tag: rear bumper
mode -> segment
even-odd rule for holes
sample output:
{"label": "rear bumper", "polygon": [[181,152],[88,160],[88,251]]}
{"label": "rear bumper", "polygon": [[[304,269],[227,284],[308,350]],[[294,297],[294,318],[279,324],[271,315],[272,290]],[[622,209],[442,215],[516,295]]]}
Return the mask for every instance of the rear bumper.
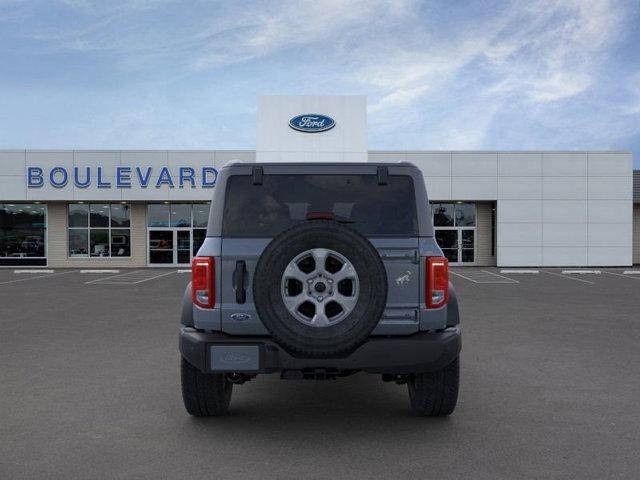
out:
{"label": "rear bumper", "polygon": [[372,337],[348,356],[337,358],[297,358],[285,351],[270,337],[231,336],[223,333],[205,333],[190,327],[183,327],[180,336],[180,352],[187,361],[203,372],[271,373],[285,370],[310,371],[319,369],[336,372],[358,370],[375,373],[404,374],[439,370],[455,359],[461,350],[461,330],[457,327],[451,327],[439,332],[422,332],[407,336],[383,337]]}

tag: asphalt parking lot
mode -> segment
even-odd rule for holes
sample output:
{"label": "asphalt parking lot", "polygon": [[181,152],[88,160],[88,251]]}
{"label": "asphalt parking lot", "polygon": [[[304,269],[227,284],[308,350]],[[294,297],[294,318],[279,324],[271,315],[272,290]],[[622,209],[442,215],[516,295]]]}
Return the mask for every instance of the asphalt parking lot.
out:
{"label": "asphalt parking lot", "polygon": [[190,274],[173,270],[123,270],[117,273],[83,273],[67,270],[38,274],[0,270],[0,479],[199,478],[436,478],[509,479],[522,478],[637,479],[640,468],[640,275],[624,274],[624,269],[601,269],[599,274],[563,274],[561,269],[541,269],[538,274],[501,272],[498,268],[452,269],[461,304],[464,334],[460,398],[457,411],[447,419],[416,418],[409,415],[407,389],[363,374],[327,382],[289,382],[267,375],[235,388],[231,416],[196,420],[183,411],[179,382],[177,340],[180,299]]}

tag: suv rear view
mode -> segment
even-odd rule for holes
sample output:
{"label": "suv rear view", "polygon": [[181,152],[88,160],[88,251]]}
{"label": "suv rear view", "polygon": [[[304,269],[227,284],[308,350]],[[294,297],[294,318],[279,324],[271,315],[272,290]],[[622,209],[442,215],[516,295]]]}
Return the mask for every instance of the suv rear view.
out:
{"label": "suv rear view", "polygon": [[436,416],[451,414],[457,402],[460,340],[457,297],[448,279],[448,265],[434,239],[428,200],[421,172],[412,164],[233,164],[222,169],[215,190],[206,239],[192,265],[192,282],[186,289],[183,302],[181,338],[183,399],[188,413],[199,416],[226,414],[234,384],[241,384],[261,373],[279,373],[283,379],[325,379],[363,372],[381,374],[383,380],[408,385],[411,409],[415,414]]}

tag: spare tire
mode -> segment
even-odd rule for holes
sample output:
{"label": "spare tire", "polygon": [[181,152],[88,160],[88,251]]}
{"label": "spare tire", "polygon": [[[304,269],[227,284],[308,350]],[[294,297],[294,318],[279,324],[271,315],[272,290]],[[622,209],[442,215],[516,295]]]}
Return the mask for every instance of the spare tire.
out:
{"label": "spare tire", "polygon": [[283,348],[294,355],[310,357],[334,357],[347,354],[363,343],[382,317],[387,297],[387,280],[385,268],[377,251],[369,241],[358,232],[342,224],[325,220],[313,220],[290,228],[273,239],[263,252],[257,264],[253,280],[253,294],[256,310],[266,328]]}

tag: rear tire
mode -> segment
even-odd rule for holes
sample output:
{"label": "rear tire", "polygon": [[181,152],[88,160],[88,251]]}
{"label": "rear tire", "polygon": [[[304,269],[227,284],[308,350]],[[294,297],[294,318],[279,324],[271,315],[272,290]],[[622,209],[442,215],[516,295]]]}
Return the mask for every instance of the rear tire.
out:
{"label": "rear tire", "polygon": [[409,378],[408,387],[411,411],[414,415],[423,416],[429,416],[433,417],[450,415],[455,409],[457,402],[459,386],[459,356],[454,361],[439,371],[414,374]]}
{"label": "rear tire", "polygon": [[187,411],[191,415],[200,417],[209,416],[218,416],[226,414],[228,410],[232,394],[233,384],[226,379],[226,375],[222,374],[207,374],[200,371],[183,358],[181,358],[181,377],[182,393],[184,405]]}

